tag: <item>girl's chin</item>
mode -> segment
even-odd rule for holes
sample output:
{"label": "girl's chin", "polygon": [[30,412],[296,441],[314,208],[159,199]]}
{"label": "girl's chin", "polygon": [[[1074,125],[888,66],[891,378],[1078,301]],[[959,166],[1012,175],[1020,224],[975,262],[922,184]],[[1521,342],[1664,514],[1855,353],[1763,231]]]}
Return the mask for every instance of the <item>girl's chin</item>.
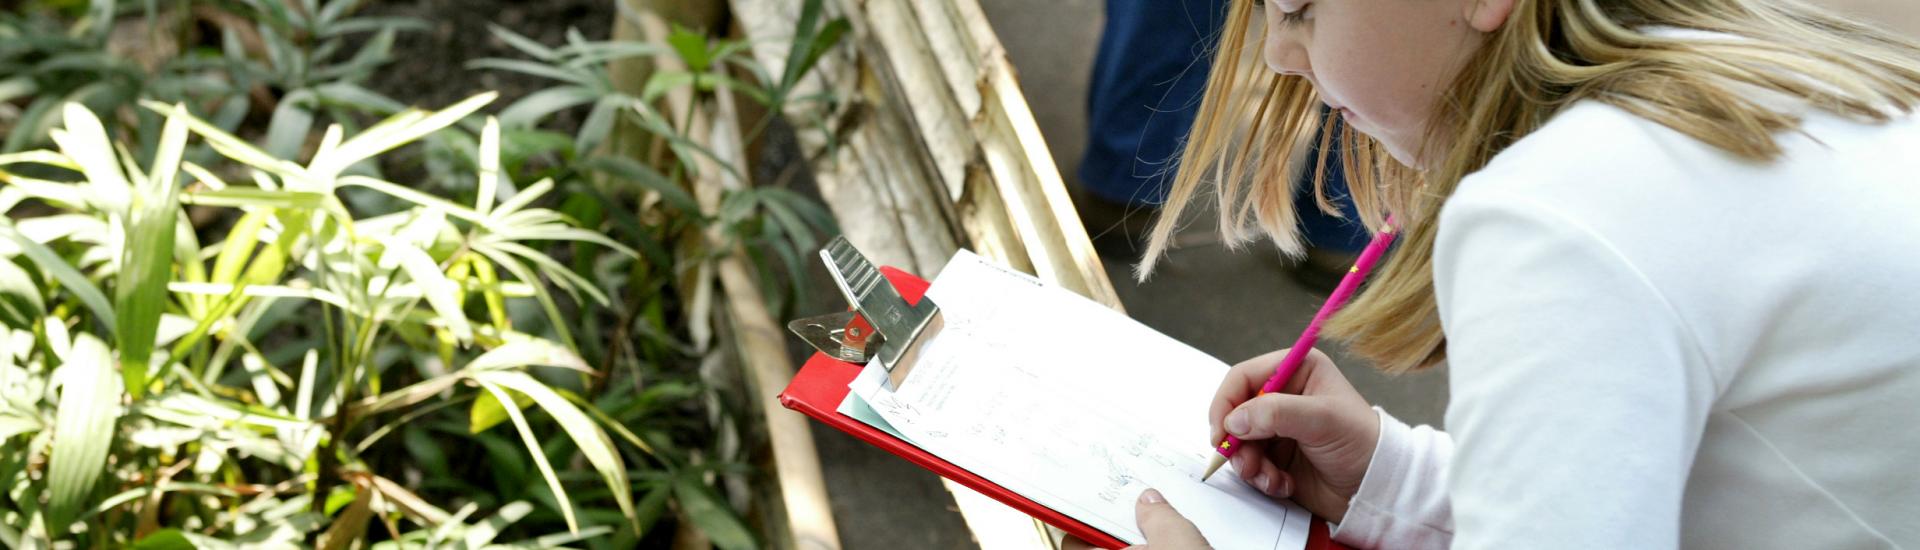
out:
{"label": "girl's chin", "polygon": [[1402,147],[1392,142],[1382,142],[1391,157],[1401,164],[1409,167],[1418,168],[1424,168],[1421,160],[1414,155],[1411,149]]}
{"label": "girl's chin", "polygon": [[1382,135],[1373,130],[1364,120],[1357,117],[1347,117],[1346,121],[1349,128],[1369,137],[1380,143],[1390,156],[1401,164],[1409,167],[1420,168],[1422,164],[1414,153],[1417,148],[1405,145],[1405,140]]}

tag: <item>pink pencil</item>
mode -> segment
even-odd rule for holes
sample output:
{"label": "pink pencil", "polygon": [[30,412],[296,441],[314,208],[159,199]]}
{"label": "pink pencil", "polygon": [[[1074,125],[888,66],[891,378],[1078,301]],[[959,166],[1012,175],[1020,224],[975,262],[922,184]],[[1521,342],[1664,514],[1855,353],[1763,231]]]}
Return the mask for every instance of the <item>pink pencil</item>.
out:
{"label": "pink pencil", "polygon": [[[1376,235],[1364,249],[1352,267],[1314,317],[1255,397],[1280,390],[1303,363],[1310,350],[1315,343],[1323,323],[1337,311],[1357,290],[1397,235],[1390,217],[1386,228]],[[1204,481],[1223,466],[1240,447],[1241,439],[1230,434],[1217,447],[1218,456],[1212,460],[1201,480]]]}

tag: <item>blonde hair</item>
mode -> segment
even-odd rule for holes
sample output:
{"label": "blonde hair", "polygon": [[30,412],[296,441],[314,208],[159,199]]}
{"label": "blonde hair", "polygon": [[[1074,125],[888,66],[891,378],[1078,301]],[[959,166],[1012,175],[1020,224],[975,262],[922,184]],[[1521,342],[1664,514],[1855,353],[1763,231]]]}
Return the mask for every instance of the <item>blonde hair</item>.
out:
{"label": "blonde hair", "polygon": [[[1754,89],[1800,98],[1813,107],[1855,120],[1883,122],[1920,104],[1920,48],[1899,37],[1796,2],[1781,0],[1517,0],[1505,25],[1488,35],[1436,106],[1420,151],[1429,168],[1421,173],[1395,162],[1378,142],[1355,131],[1339,131],[1337,116],[1320,123],[1318,99],[1305,78],[1272,74],[1246,51],[1251,23],[1259,21],[1250,0],[1231,4],[1195,124],[1136,276],[1144,281],[1165,252],[1181,215],[1205,186],[1215,191],[1221,231],[1230,243],[1244,243],[1265,233],[1289,256],[1303,253],[1292,189],[1300,170],[1312,169],[1316,207],[1337,216],[1324,190],[1326,162],[1341,162],[1362,225],[1377,233],[1391,215],[1402,234],[1392,254],[1359,296],[1328,324],[1327,333],[1348,342],[1350,351],[1393,373],[1432,366],[1446,357],[1434,294],[1431,261],[1438,209],[1460,180],[1575,101],[1587,99],[1608,103],[1748,160],[1767,161],[1782,153],[1773,135],[1799,126],[1798,116],[1755,101]],[[1645,32],[1654,26],[1723,33],[1727,38],[1678,37]],[[1318,132],[1321,154],[1309,159],[1296,151]],[[1340,158],[1329,159],[1327,141],[1341,139]]]}

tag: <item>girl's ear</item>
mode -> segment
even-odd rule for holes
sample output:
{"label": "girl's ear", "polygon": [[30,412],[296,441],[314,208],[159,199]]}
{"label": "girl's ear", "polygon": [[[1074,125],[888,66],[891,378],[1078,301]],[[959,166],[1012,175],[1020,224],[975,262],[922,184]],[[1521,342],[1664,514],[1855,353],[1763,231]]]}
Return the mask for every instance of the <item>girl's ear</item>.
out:
{"label": "girl's ear", "polygon": [[1488,33],[1498,30],[1505,23],[1512,11],[1517,0],[1464,0],[1464,17],[1471,27],[1477,31],[1484,33]]}

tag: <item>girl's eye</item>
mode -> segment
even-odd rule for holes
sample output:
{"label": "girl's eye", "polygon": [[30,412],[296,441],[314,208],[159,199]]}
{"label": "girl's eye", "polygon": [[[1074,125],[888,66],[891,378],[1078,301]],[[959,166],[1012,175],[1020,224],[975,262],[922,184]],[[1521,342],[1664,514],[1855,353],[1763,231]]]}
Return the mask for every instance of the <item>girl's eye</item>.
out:
{"label": "girl's eye", "polygon": [[1304,22],[1308,11],[1312,6],[1312,4],[1306,4],[1297,10],[1290,12],[1283,12],[1281,15],[1281,22],[1286,25],[1291,26],[1297,25]]}
{"label": "girl's eye", "polygon": [[1251,4],[1256,8],[1264,8],[1265,4],[1265,0],[1251,0]]}

